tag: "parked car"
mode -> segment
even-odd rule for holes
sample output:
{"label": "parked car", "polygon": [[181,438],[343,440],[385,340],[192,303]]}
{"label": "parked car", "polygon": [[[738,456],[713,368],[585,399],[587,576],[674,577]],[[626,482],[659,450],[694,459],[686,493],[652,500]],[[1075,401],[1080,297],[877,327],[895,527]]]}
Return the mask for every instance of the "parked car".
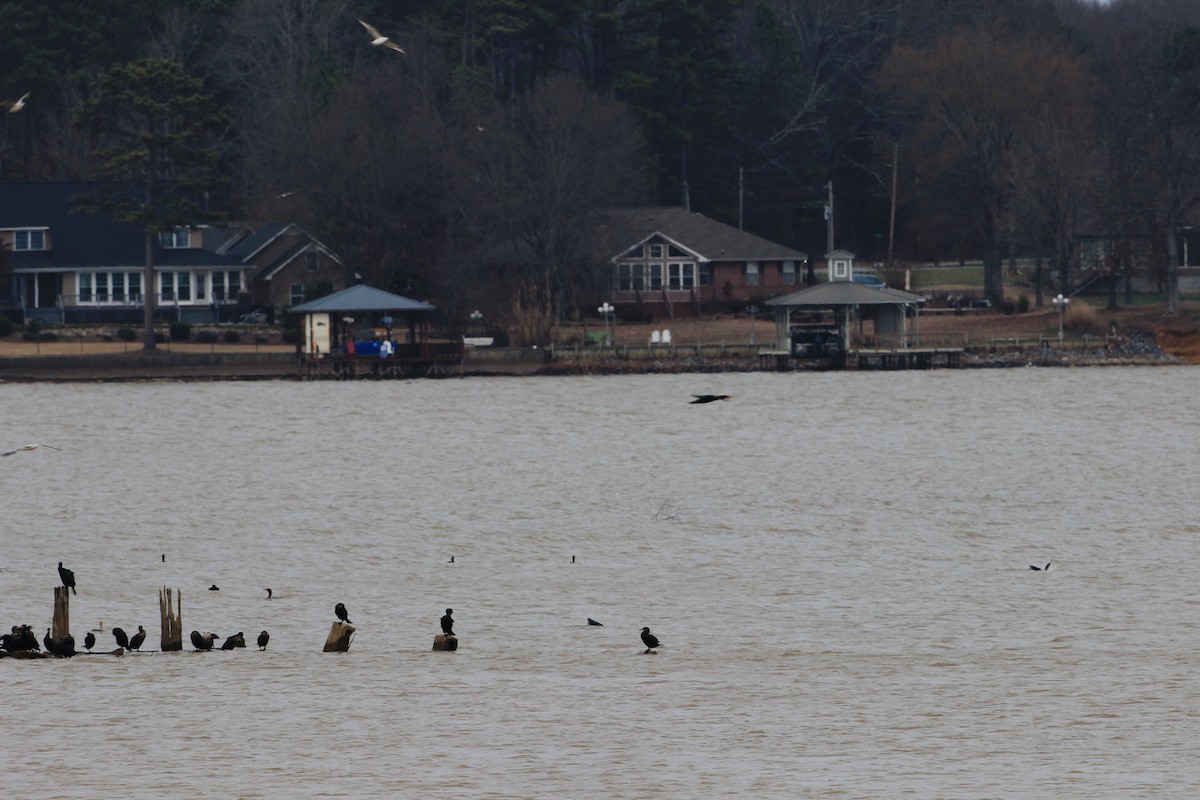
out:
{"label": "parked car", "polygon": [[857,273],[853,275],[853,281],[862,285],[877,289],[882,289],[887,288],[887,283],[876,276],[862,273]]}

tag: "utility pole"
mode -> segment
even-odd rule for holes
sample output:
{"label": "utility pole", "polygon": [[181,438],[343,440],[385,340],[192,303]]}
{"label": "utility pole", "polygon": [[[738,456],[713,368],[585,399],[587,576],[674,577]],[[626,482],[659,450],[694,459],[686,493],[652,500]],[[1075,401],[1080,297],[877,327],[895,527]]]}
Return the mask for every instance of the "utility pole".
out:
{"label": "utility pole", "polygon": [[739,183],[738,188],[738,230],[744,230],[743,221],[744,223],[744,168],[738,167],[738,174]]}
{"label": "utility pole", "polygon": [[827,204],[825,208],[825,214],[827,225],[827,254],[833,252],[834,246],[834,210],[833,187],[831,179],[826,186],[828,193]]}
{"label": "utility pole", "polygon": [[897,192],[898,148],[898,142],[894,144],[891,195],[891,202],[889,232],[889,244],[887,256],[888,272],[890,273],[894,265],[894,240]]}

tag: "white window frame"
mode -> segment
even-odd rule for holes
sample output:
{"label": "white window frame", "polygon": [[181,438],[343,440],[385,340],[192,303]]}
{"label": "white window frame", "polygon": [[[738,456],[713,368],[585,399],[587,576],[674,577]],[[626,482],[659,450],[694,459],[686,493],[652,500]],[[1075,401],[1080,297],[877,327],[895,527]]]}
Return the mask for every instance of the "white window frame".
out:
{"label": "white window frame", "polygon": [[181,227],[170,231],[159,233],[159,239],[160,245],[165,249],[188,249],[190,246],[190,229],[186,227]]}
{"label": "white window frame", "polygon": [[791,260],[783,260],[781,268],[781,280],[784,285],[794,285],[796,282],[796,268],[795,261]]}
{"label": "white window frame", "polygon": [[13,230],[13,252],[19,252],[42,251],[46,250],[46,228],[22,228]]}
{"label": "white window frame", "polygon": [[760,286],[761,278],[758,262],[754,261],[748,261],[745,265],[745,286]]}

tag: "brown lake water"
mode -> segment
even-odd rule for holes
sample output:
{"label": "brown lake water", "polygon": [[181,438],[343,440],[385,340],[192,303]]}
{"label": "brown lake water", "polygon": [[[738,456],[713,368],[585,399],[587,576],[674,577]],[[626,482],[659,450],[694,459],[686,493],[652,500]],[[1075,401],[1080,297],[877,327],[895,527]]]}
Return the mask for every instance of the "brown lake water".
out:
{"label": "brown lake water", "polygon": [[[148,628],[147,646],[158,649],[158,587],[181,589],[184,631],[246,632],[248,650],[0,662],[0,758],[9,795],[46,797],[446,797],[1113,798],[1197,796],[1196,737],[1200,722],[1200,522],[1197,512],[1199,369],[1157,368],[464,379],[373,383],[192,383],[0,385],[1,450],[36,441],[61,446],[0,458],[0,625],[49,626],[60,559],[78,575],[70,616],[77,642],[90,627]],[[359,630],[348,654],[320,652],[339,600]],[[455,608],[458,653],[429,652],[445,607]],[[657,655],[644,655],[637,633],[645,624],[664,642]],[[729,393],[731,401],[690,406],[692,393]],[[272,633],[265,653],[251,644],[261,629]]]}

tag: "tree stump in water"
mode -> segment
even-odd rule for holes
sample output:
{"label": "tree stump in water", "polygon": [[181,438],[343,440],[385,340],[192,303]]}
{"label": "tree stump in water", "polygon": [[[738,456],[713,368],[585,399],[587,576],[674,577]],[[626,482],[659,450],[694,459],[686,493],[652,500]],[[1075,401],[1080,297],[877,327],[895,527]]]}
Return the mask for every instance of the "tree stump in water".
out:
{"label": "tree stump in water", "polygon": [[69,619],[70,589],[65,586],[59,586],[54,588],[54,609],[52,623],[51,637],[56,647],[60,646],[65,638],[69,633]]}
{"label": "tree stump in water", "polygon": [[174,606],[172,600],[172,590],[164,586],[159,593],[161,636],[161,651],[182,651],[182,622],[181,591],[177,590],[178,606]]}
{"label": "tree stump in water", "polygon": [[356,630],[355,626],[339,621],[335,621],[332,626],[322,652],[344,652],[348,651],[352,637]]}
{"label": "tree stump in water", "polygon": [[456,636],[443,634],[436,634],[433,644],[433,651],[456,651],[458,644],[458,640]]}

